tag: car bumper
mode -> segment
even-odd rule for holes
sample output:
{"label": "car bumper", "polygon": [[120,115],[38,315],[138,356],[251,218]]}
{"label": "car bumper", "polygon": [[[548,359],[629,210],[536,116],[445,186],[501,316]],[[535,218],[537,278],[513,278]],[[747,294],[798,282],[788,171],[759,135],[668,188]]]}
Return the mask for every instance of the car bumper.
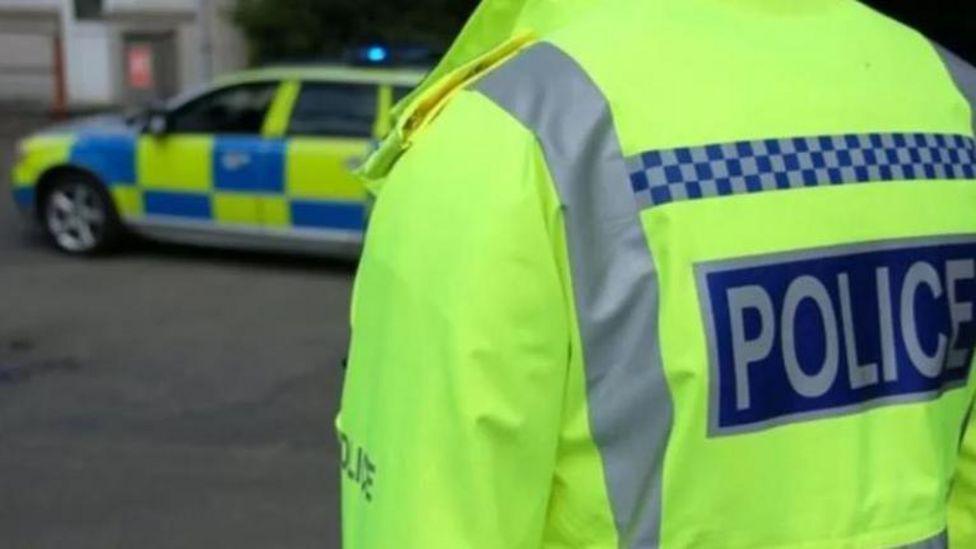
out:
{"label": "car bumper", "polygon": [[34,210],[35,198],[34,188],[30,187],[15,187],[12,189],[13,201],[17,209],[26,216],[30,214]]}
{"label": "car bumper", "polygon": [[15,208],[29,218],[34,217],[31,215],[35,210],[35,188],[33,184],[24,183],[24,179],[22,176],[23,167],[19,166],[13,170],[11,181],[12,183],[10,190]]}

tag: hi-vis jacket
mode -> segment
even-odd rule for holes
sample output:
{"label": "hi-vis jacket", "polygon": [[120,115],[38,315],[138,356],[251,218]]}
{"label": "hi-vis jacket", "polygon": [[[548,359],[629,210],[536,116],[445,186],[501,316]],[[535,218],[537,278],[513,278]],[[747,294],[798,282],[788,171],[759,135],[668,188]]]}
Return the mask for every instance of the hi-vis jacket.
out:
{"label": "hi-vis jacket", "polygon": [[376,200],[354,298],[350,363],[338,425],[343,450],[343,537],[348,548],[795,548],[976,547],[976,434],[965,435],[975,393],[971,369],[976,338],[976,170],[973,106],[976,101],[976,70],[920,35],[852,0],[490,0],[481,6],[441,68],[402,108],[396,129],[365,168]]}

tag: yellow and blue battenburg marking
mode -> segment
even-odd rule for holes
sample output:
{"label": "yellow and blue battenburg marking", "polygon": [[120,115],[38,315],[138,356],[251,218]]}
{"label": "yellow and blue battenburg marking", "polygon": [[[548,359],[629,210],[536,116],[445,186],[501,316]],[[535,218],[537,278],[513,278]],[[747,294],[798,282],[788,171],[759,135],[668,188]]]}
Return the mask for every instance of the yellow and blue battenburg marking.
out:
{"label": "yellow and blue battenburg marking", "polygon": [[87,169],[99,176],[102,181],[111,186],[122,185],[134,185],[136,181],[135,154],[136,150],[134,137],[127,133],[81,136],[74,142],[70,152],[70,163]]}
{"label": "yellow and blue battenburg marking", "polygon": [[30,212],[35,208],[36,194],[36,185],[41,175],[53,166],[61,165],[67,162],[73,142],[70,137],[55,135],[39,135],[20,144],[22,158],[14,167],[12,175],[12,192],[15,205],[24,212]]}
{"label": "yellow and blue battenburg marking", "polygon": [[[157,140],[120,133],[116,135],[79,135],[70,150],[70,163],[91,171],[107,184],[122,216],[131,219],[154,216],[191,221],[211,221],[222,224],[245,224],[298,229],[360,231],[364,228],[365,208],[359,193],[346,190],[333,198],[328,191],[328,181],[319,181],[323,174],[306,173],[308,168],[290,153],[293,144],[287,139],[270,139],[257,136],[228,137],[182,136]],[[318,184],[289,184],[289,178],[307,180]],[[25,195],[19,201],[31,201],[26,189],[17,189]]]}
{"label": "yellow and blue battenburg marking", "polygon": [[804,137],[748,141],[645,152],[628,159],[632,187],[642,207],[649,208],[682,201],[797,188],[885,181],[967,179],[976,178],[976,142],[969,136],[913,133],[870,134]]}

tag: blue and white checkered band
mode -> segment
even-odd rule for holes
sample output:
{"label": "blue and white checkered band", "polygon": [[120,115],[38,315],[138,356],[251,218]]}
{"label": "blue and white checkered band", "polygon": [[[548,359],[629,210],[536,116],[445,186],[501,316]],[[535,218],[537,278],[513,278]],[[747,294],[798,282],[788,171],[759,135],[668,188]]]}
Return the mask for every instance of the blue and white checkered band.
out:
{"label": "blue and white checkered band", "polygon": [[644,152],[628,159],[631,182],[642,208],[650,208],[680,201],[809,187],[886,181],[976,179],[976,141],[971,137],[959,135],[904,133],[876,134],[771,139]]}

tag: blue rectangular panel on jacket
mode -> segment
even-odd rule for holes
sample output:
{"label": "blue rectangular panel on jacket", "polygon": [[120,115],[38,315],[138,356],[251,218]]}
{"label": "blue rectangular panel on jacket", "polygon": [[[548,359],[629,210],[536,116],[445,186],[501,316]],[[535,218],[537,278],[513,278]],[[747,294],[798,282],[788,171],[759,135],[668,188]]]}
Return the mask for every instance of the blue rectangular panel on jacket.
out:
{"label": "blue rectangular panel on jacket", "polygon": [[946,391],[965,386],[976,341],[974,306],[976,302],[976,236],[877,243],[702,264],[697,267],[698,285],[711,357],[711,434],[715,436],[768,428],[781,424],[859,412],[879,406],[936,399]]}

